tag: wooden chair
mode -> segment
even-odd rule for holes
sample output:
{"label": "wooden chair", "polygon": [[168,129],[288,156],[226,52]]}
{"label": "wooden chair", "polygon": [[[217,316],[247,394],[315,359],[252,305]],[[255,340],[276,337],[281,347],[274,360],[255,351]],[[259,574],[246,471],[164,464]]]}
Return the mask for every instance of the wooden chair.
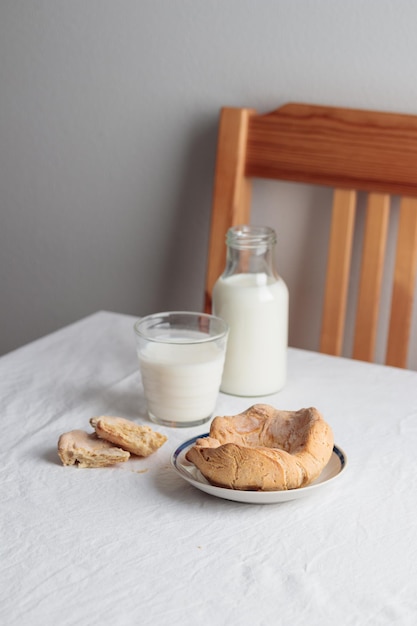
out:
{"label": "wooden chair", "polygon": [[382,277],[390,207],[390,196],[399,195],[401,199],[386,360],[386,364],[406,368],[417,263],[417,116],[299,104],[288,104],[268,114],[258,114],[249,108],[225,108],[221,110],[219,129],[205,296],[205,309],[210,311],[212,287],[225,266],[225,232],[233,225],[250,223],[251,179],[257,177],[331,186],[334,192],[320,347],[320,352],[341,355],[344,331],[357,191],[367,191],[366,220],[352,358],[372,361],[374,356]]}

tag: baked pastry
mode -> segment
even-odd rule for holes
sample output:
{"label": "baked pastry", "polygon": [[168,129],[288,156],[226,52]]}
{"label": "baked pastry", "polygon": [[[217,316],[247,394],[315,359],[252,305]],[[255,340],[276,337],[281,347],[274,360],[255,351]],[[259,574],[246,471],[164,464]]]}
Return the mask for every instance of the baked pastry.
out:
{"label": "baked pastry", "polygon": [[99,438],[106,440],[138,456],[146,457],[153,453],[166,442],[167,437],[158,432],[153,431],[149,426],[143,425],[139,425],[134,422],[121,417],[103,416],[90,418],[90,422]]}
{"label": "baked pastry", "polygon": [[263,404],[256,404],[240,414],[233,416],[215,417],[211,425],[209,438],[199,438],[186,455],[187,460],[193,463],[211,484],[226,488],[242,490],[260,490],[264,491],[296,489],[307,485],[317,478],[331,457],[334,442],[332,430],[316,408],[307,408],[296,411],[280,411],[271,406]]}
{"label": "baked pastry", "polygon": [[103,467],[127,461],[130,456],[129,452],[116,447],[107,441],[100,440],[95,433],[88,433],[82,430],[74,430],[61,435],[58,441],[58,453],[63,465],[73,465],[77,464],[81,468],[90,468]]}

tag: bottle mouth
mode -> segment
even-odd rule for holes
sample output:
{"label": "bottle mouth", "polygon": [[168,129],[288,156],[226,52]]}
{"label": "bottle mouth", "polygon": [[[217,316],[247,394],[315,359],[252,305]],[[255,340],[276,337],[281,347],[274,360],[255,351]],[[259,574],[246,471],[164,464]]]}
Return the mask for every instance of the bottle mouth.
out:
{"label": "bottle mouth", "polygon": [[266,226],[239,225],[230,228],[227,232],[226,237],[226,241],[227,245],[237,248],[256,248],[260,246],[271,245],[275,244],[277,240],[275,231],[273,228]]}

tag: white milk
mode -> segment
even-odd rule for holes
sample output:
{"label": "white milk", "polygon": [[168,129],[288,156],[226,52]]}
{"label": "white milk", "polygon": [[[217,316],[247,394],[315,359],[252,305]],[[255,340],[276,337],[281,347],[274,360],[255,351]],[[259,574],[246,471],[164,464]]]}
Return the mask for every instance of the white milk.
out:
{"label": "white milk", "polygon": [[246,274],[242,273],[218,278],[213,291],[213,313],[226,321],[230,327],[221,390],[227,393],[242,396],[255,396],[273,393],[281,389],[286,382],[288,330],[288,289],[282,279],[276,279],[260,273]]}
{"label": "white milk", "polygon": [[187,344],[180,342],[176,343],[148,343],[144,349],[138,353],[144,388],[149,413],[160,422],[192,422],[209,418],[214,411],[220,385],[224,361],[224,352],[215,342],[205,343]]}

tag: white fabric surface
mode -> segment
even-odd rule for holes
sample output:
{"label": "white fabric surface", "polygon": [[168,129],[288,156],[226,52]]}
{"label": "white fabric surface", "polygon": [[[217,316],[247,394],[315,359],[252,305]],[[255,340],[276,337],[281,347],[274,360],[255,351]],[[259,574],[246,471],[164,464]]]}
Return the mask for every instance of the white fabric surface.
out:
{"label": "white fabric surface", "polygon": [[0,624],[15,625],[166,625],[273,625],[278,624],[409,625],[417,624],[417,373],[290,349],[288,384],[278,395],[253,399],[219,395],[217,413],[234,414],[261,400],[287,410],[316,405],[334,429],[336,443],[347,453],[348,468],[334,485],[312,497],[280,504],[256,505],[231,502],[206,495],[181,479],[170,466],[170,455],[182,441],[209,430],[209,426],[175,429],[152,426],[168,435],[168,441],[154,456],[105,469],[82,469],[61,466],[56,450],[59,434],[75,428],[90,430],[89,417],[102,414],[119,415],[147,424],[134,343],[133,317],[103,311],[0,358],[1,446],[1,545]]}

